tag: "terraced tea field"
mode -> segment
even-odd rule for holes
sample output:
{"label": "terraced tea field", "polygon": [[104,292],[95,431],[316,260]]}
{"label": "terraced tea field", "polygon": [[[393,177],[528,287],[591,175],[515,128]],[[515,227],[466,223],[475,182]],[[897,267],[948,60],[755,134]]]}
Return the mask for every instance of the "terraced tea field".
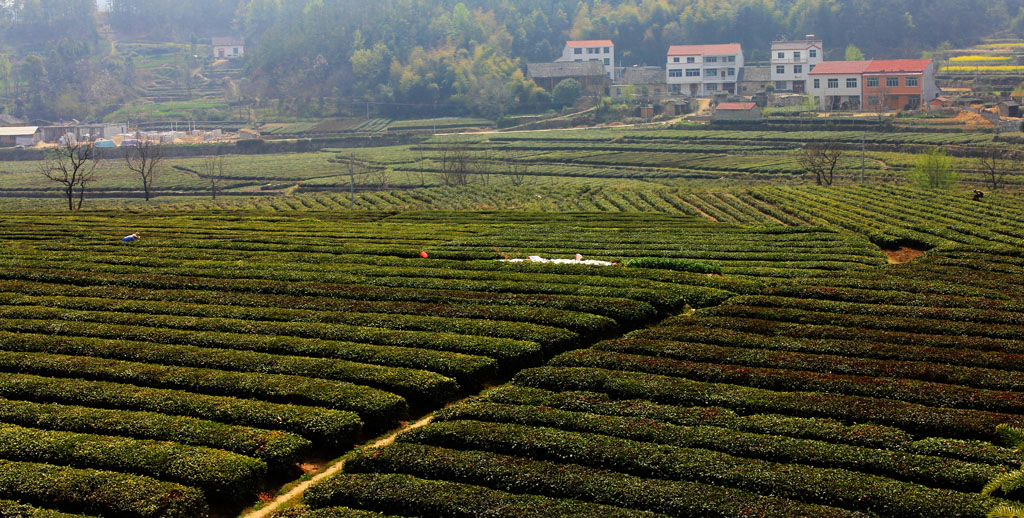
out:
{"label": "terraced tea field", "polygon": [[[302,474],[296,464],[335,457],[363,441],[556,356],[694,308],[715,306],[741,294],[756,294],[776,276],[798,278],[838,271],[869,271],[885,263],[884,255],[864,238],[823,228],[715,224],[689,216],[507,213],[360,213],[259,215],[238,212],[227,214],[153,214],[129,216],[89,212],[72,216],[5,213],[0,230],[0,436],[0,499],[73,513],[123,517],[227,515],[253,501],[256,494]],[[572,257],[576,253],[617,262],[640,257],[676,258],[667,269],[505,263],[504,256]],[[135,231],[144,237],[136,244],[121,243],[119,236]]]}
{"label": "terraced tea field", "polygon": [[918,261],[898,266],[819,273],[773,282],[763,290],[666,319],[654,326],[553,357],[545,366],[521,370],[511,382],[438,412],[430,424],[398,436],[395,445],[358,451],[347,460],[343,473],[316,485],[305,494],[306,507],[292,510],[284,516],[363,516],[363,511],[405,516],[680,516],[984,517],[1001,500],[978,494],[990,479],[1020,467],[1022,455],[998,441],[997,425],[1024,426],[1024,405],[1019,392],[1024,333],[1022,311],[1024,261],[1019,246],[985,243],[958,244],[948,241]]}

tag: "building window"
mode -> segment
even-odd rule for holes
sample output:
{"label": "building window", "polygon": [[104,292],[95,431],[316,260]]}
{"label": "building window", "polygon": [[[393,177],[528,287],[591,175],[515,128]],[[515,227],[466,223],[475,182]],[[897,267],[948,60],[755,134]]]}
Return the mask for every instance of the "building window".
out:
{"label": "building window", "polygon": [[799,52],[794,52],[793,55],[793,59],[796,60],[800,60],[801,58],[801,53]]}
{"label": "building window", "polygon": [[794,71],[793,69],[794,74],[801,74],[803,73],[803,69],[802,65],[794,65]]}
{"label": "building window", "polygon": [[889,87],[898,87],[899,85],[899,78],[897,77],[887,77],[886,80],[886,86]]}
{"label": "building window", "polygon": [[917,77],[909,77],[905,78],[905,86],[910,87],[915,87],[919,86],[919,81]]}
{"label": "building window", "polygon": [[705,57],[704,60],[705,63],[716,63],[718,62],[718,58],[714,56],[710,57]]}
{"label": "building window", "polygon": [[879,78],[877,77],[868,77],[866,81],[866,86],[869,87],[878,87],[879,85]]}
{"label": "building window", "polygon": [[573,60],[576,62],[580,62],[584,61],[580,58]]}
{"label": "building window", "polygon": [[776,73],[779,74],[785,74],[785,66],[782,65],[778,65],[776,68]]}
{"label": "building window", "polygon": [[718,89],[718,84],[714,83],[709,83],[705,85],[706,90],[709,91],[717,91]]}
{"label": "building window", "polygon": [[579,55],[583,54],[583,49],[581,48],[574,48],[574,54]]}
{"label": "building window", "polygon": [[735,68],[728,68],[727,71],[727,75],[730,76],[734,76],[736,75],[736,71]]}
{"label": "building window", "polygon": [[689,64],[691,63],[695,63],[695,57],[688,57],[687,59],[687,63]]}
{"label": "building window", "polygon": [[736,57],[734,56],[728,56],[726,59],[727,62],[733,63],[736,61]]}
{"label": "building window", "polygon": [[610,64],[610,58],[605,58],[604,61],[604,65],[609,66]]}
{"label": "building window", "polygon": [[833,89],[838,88],[839,86],[839,79],[837,78],[829,78],[828,81],[828,88]]}
{"label": "building window", "polygon": [[682,69],[670,69],[669,72],[669,77],[682,77],[683,73]]}
{"label": "building window", "polygon": [[236,56],[239,52],[238,48],[233,48],[233,54],[236,54]]}
{"label": "building window", "polygon": [[813,71],[816,66],[816,64],[810,64],[809,67],[809,72],[813,72]]}
{"label": "building window", "polygon": [[820,79],[814,79],[813,82],[813,88],[818,89],[820,89],[821,88],[820,83]]}
{"label": "building window", "polygon": [[705,70],[705,77],[714,77],[718,75],[718,69],[714,68],[709,68]]}
{"label": "building window", "polygon": [[816,58],[817,56],[817,50],[815,49],[810,49],[809,52],[809,57],[812,58]]}
{"label": "building window", "polygon": [[700,77],[700,69],[698,68],[696,69],[686,69],[686,74],[685,72],[686,77]]}
{"label": "building window", "polygon": [[780,59],[784,59],[785,57],[785,53],[783,52],[778,52],[777,54],[777,58]]}
{"label": "building window", "polygon": [[674,57],[673,60],[674,63],[678,63],[680,62],[680,58],[678,57]]}
{"label": "building window", "polygon": [[608,47],[604,47],[603,52],[606,53],[610,53],[610,48]]}
{"label": "building window", "polygon": [[857,88],[858,86],[858,79],[856,78],[847,78],[846,81],[846,87],[849,88]]}
{"label": "building window", "polygon": [[775,89],[781,91],[783,91],[787,89],[787,83],[784,81],[777,81],[775,85]]}

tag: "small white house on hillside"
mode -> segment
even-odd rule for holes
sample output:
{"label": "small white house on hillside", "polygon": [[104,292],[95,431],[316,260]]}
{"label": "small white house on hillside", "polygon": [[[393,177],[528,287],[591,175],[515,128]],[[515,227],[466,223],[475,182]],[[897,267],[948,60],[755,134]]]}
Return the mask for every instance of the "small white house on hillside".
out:
{"label": "small white house on hillside", "polygon": [[244,56],[245,41],[244,38],[230,37],[214,37],[212,40],[213,57],[216,59],[237,59]]}
{"label": "small white house on hillside", "polygon": [[863,103],[863,76],[871,63],[867,61],[837,61],[835,62],[821,62],[810,74],[811,81],[809,92],[823,111],[847,110],[854,111],[860,111]]}
{"label": "small white house on hillside", "polygon": [[614,43],[610,40],[586,40],[582,41],[567,41],[562,54],[555,62],[583,62],[596,61],[601,63],[604,67],[608,75],[609,79],[615,80],[615,52]]}
{"label": "small white house on hillside", "polygon": [[797,93],[805,93],[807,89],[807,82],[810,73],[817,65],[823,61],[823,41],[812,35],[807,35],[805,40],[793,41],[776,41],[772,43],[771,54],[771,78],[777,91],[787,91]]}
{"label": "small white house on hillside", "polygon": [[667,82],[671,91],[693,97],[714,95],[718,93],[737,93],[737,84],[740,72],[744,66],[744,58],[740,43],[701,45],[676,45],[670,47],[667,57]]}

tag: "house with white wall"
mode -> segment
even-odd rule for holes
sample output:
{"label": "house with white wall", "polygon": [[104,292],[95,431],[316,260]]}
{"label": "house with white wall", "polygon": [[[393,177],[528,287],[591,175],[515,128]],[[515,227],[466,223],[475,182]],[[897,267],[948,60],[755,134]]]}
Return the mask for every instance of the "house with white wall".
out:
{"label": "house with white wall", "polygon": [[804,40],[788,41],[776,41],[772,43],[770,65],[772,81],[776,91],[784,91],[804,94],[807,90],[807,82],[810,72],[824,59],[823,41],[808,34]]}
{"label": "house with white wall", "polygon": [[688,95],[692,97],[714,95],[720,92],[737,93],[736,87],[740,72],[745,64],[741,45],[737,43],[704,45],[678,45],[670,47],[667,57],[667,82],[672,93]]}
{"label": "house with white wall", "polygon": [[615,80],[615,50],[614,43],[610,40],[584,40],[580,41],[567,41],[561,57],[555,60],[558,62],[579,62],[598,61],[603,65],[608,75],[609,79]]}
{"label": "house with white wall", "polygon": [[245,44],[244,38],[230,37],[212,37],[212,50],[214,59],[237,59],[244,56]]}
{"label": "house with white wall", "polygon": [[809,75],[810,79],[809,93],[819,105],[822,111],[833,111],[842,110],[861,111],[863,103],[863,76],[872,62],[866,61],[836,61],[819,63]]}

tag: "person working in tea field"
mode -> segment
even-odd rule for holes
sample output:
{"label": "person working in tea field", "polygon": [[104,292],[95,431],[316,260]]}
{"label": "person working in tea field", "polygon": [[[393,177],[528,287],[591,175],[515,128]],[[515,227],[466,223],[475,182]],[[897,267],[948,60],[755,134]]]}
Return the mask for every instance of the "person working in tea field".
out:
{"label": "person working in tea field", "polygon": [[130,235],[123,238],[122,241],[125,243],[129,243],[134,242],[140,239],[140,235],[138,233],[134,233]]}

